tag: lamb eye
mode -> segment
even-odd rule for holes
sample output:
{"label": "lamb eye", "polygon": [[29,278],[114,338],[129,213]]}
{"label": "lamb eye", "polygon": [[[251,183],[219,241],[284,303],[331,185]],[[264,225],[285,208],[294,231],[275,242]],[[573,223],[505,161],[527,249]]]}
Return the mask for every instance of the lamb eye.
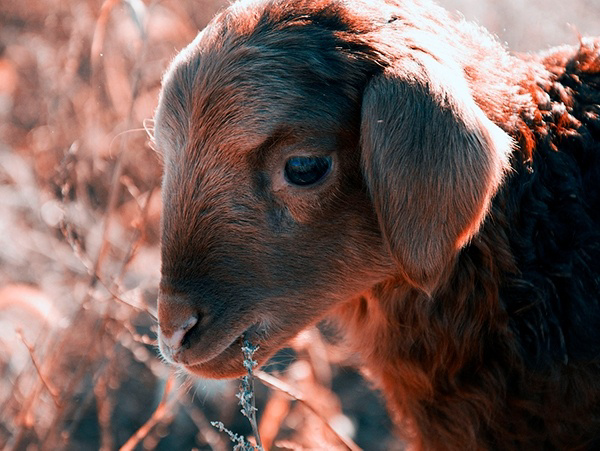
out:
{"label": "lamb eye", "polygon": [[332,157],[330,156],[321,157],[315,156],[298,156],[288,159],[285,165],[285,176],[288,182],[300,186],[306,186],[314,184],[321,180],[329,171],[332,165]]}

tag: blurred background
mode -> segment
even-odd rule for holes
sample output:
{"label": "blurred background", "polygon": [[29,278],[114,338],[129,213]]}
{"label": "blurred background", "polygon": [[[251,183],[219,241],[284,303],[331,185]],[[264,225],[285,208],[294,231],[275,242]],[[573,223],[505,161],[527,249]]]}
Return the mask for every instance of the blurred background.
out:
{"label": "blurred background", "polygon": [[[160,262],[158,246],[161,162],[149,145],[143,121],[152,117],[162,74],[171,58],[224,6],[225,1],[75,0],[2,0],[0,7],[0,449],[182,449],[223,450],[232,448],[227,438],[208,424],[217,419],[237,433],[252,434],[248,422],[241,416],[235,395],[239,383],[191,380],[175,373],[157,357],[155,313]],[[257,401],[262,439],[273,449],[353,449],[354,444],[342,444],[332,429],[365,450],[403,449],[393,434],[379,397],[352,367],[352,356],[322,340],[317,330],[308,330],[265,369],[305,395],[304,403],[257,382]],[[596,0],[444,0],[441,4],[488,28],[513,51],[525,52],[565,43],[576,44],[578,35],[600,35],[600,2]]]}

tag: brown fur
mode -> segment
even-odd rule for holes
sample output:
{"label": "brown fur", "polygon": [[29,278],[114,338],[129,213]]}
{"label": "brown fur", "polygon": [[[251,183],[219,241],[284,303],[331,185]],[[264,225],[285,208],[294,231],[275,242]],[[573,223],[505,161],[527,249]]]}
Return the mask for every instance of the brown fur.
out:
{"label": "brown fur", "polygon": [[[512,57],[481,28],[455,19],[430,2],[269,1],[235,4],[219,15],[175,60],[166,75],[156,116],[155,140],[164,155],[162,269],[159,303],[160,341],[164,356],[204,377],[233,377],[243,372],[238,352],[242,334],[261,344],[257,357],[263,363],[302,329],[330,314],[342,323],[373,380],[381,388],[403,434],[425,449],[584,448],[600,435],[599,334],[598,292],[600,281],[594,255],[600,256],[599,196],[586,190],[600,173],[598,161],[600,58],[598,41],[527,58]],[[333,170],[315,186],[299,187],[287,182],[282,171],[287,158],[300,155],[333,156]],[[570,240],[577,226],[586,240],[561,248],[579,285],[554,301],[562,276],[549,268],[544,252]],[[537,243],[530,237],[525,213],[555,229]],[[562,306],[556,319],[551,315],[557,301]],[[568,326],[560,315],[576,318]]]}

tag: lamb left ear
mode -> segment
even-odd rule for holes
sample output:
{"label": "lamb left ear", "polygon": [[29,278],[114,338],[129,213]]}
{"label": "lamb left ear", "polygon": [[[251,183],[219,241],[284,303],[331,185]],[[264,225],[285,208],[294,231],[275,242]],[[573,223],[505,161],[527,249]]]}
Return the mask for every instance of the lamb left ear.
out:
{"label": "lamb left ear", "polygon": [[400,59],[369,82],[363,95],[361,127],[362,169],[385,241],[401,273],[409,283],[430,294],[434,291],[445,267],[479,229],[506,170],[512,146],[511,138],[490,121],[474,101],[461,70],[447,67],[425,53]]}

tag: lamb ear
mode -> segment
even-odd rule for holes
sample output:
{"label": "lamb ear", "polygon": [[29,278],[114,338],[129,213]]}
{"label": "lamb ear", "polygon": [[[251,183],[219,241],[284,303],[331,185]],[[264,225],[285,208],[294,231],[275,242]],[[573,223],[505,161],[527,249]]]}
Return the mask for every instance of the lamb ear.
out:
{"label": "lamb ear", "polygon": [[373,202],[384,238],[399,269],[408,282],[431,295],[445,267],[478,230],[487,212],[490,200],[497,190],[507,167],[512,145],[511,138],[490,121],[475,103],[460,70],[446,67],[426,54],[400,60],[370,81],[363,94],[361,136],[363,174]]}

